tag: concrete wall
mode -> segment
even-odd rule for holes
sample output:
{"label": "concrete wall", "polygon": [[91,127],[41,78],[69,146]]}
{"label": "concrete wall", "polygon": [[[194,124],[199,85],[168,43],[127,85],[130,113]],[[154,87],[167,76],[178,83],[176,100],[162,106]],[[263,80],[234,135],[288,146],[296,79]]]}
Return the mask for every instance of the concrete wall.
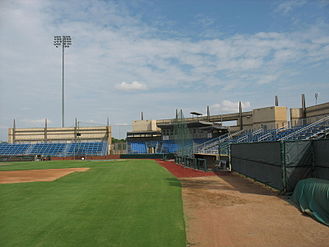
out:
{"label": "concrete wall", "polygon": [[[253,127],[253,117],[251,116],[242,116],[242,123],[243,129],[252,129]],[[240,126],[239,120],[238,122],[238,126]],[[237,128],[240,129],[240,128],[241,127]]]}
{"label": "concrete wall", "polygon": [[[270,129],[276,128],[287,127],[288,125],[288,119],[287,114],[288,108],[281,106],[272,106],[263,108],[255,109],[251,111],[245,112],[242,113],[242,128],[246,130],[251,129],[258,129],[264,127]],[[306,120],[303,120],[304,116],[303,108],[290,108],[291,125],[293,126],[312,123],[324,117],[329,115],[329,102],[321,104],[318,105],[307,107],[305,111]],[[185,118],[184,120],[187,122],[205,121],[216,122],[237,121],[237,125],[229,127],[230,132],[235,132],[241,130],[241,125],[240,121],[241,117],[239,113],[228,113],[230,114],[213,115],[208,118],[207,116],[203,116],[195,118]],[[168,124],[173,123],[176,119],[166,119],[162,120],[157,120],[157,124]]]}
{"label": "concrete wall", "polygon": [[153,131],[157,131],[161,130],[157,127],[156,123],[158,122],[155,120],[134,120],[132,123],[132,128],[133,132],[138,132]]}
{"label": "concrete wall", "polygon": [[111,154],[115,155],[122,154],[126,154],[127,152],[127,143],[125,142],[122,142],[118,143],[113,143],[111,146]]}
{"label": "concrete wall", "polygon": [[[262,127],[267,127],[268,129],[273,128],[278,128],[283,127],[287,125],[287,107],[277,106],[271,106],[273,107],[268,107],[256,109],[246,112],[242,112],[242,129],[258,129]],[[209,117],[203,116],[196,118],[187,118],[183,119],[187,122],[204,121],[216,122],[237,121],[237,126],[231,126],[230,129],[233,132],[241,130],[241,117],[239,113],[228,113],[230,114],[214,115]],[[163,120],[157,120],[157,124],[168,124],[173,123],[175,119],[167,119]]]}
{"label": "concrete wall", "polygon": [[318,104],[320,105],[311,106],[306,108],[306,118],[315,117],[323,117],[327,115],[329,115],[329,101],[328,103]]}
{"label": "concrete wall", "polygon": [[302,118],[303,120],[303,112],[302,108],[291,108],[290,111],[290,120],[292,124],[292,126],[299,125],[298,123],[299,123]]}
{"label": "concrete wall", "polygon": [[252,120],[253,118],[253,129],[258,129],[264,127],[269,128],[267,129],[278,128],[283,127],[287,125],[287,107],[271,106],[273,107],[269,107],[256,109],[253,110]]}
{"label": "concrete wall", "polygon": [[320,104],[308,107],[305,108],[305,112],[304,113],[302,108],[291,108],[290,111],[290,118],[292,126],[307,124],[314,122],[324,117],[329,115],[329,102],[321,104]]}

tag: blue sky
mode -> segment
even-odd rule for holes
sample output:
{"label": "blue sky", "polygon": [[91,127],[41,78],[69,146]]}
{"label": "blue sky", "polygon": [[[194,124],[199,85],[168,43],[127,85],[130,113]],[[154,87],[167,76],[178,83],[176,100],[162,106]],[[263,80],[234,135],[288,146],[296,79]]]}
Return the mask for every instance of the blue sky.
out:
{"label": "blue sky", "polygon": [[314,94],[319,93],[318,103],[329,102],[329,0],[288,0],[284,1],[256,0],[202,1],[192,0],[128,0],[106,1],[68,0],[64,1],[30,0],[13,1],[3,0],[0,4],[0,81],[0,139],[7,140],[7,128],[11,127],[13,118],[17,120],[17,127],[41,127],[45,118],[49,118],[49,126],[56,127],[61,125],[61,52],[52,45],[54,35],[71,35],[73,45],[65,51],[65,125],[72,126],[76,116],[84,125],[105,124],[109,115],[116,136],[124,136],[126,126],[138,118],[143,110],[145,119],[160,119],[173,117],[177,108],[182,108],[186,116],[191,111],[205,112],[208,104],[213,115],[238,111],[238,101],[242,101],[245,110],[273,105],[275,95],[279,96],[280,105],[291,107],[300,107],[300,94],[305,93],[307,106],[315,103]]}

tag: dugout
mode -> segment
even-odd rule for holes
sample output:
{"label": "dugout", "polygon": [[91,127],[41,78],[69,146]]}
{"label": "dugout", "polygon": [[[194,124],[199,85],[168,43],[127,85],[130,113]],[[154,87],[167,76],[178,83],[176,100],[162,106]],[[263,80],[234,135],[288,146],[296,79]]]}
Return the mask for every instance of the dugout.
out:
{"label": "dugout", "polygon": [[14,156],[10,155],[1,155],[0,158],[0,162],[10,162],[27,161],[34,161],[36,160],[36,156],[34,155],[18,155]]}

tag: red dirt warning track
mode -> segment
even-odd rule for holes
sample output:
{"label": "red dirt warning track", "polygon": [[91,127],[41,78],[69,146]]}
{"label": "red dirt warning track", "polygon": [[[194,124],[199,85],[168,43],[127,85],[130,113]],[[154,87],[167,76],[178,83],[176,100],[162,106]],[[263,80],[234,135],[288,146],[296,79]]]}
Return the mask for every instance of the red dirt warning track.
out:
{"label": "red dirt warning track", "polygon": [[199,177],[210,176],[214,176],[217,175],[213,172],[207,172],[196,170],[191,168],[187,168],[180,165],[175,164],[174,162],[168,161],[156,160],[159,165],[165,168],[171,173],[175,176],[179,178],[188,177]]}

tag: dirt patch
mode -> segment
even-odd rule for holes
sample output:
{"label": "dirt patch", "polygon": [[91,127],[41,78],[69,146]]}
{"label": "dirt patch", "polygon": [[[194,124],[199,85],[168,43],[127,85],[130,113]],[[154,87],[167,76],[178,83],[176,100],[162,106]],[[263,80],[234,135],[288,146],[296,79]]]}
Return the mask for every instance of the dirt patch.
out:
{"label": "dirt patch", "polygon": [[249,180],[236,175],[186,178],[181,178],[184,207],[187,229],[188,246],[203,247],[285,247],[319,247],[328,246],[329,238],[329,228],[321,224],[309,217],[302,215],[299,210],[282,198],[278,197],[274,192]]}
{"label": "dirt patch", "polygon": [[31,182],[42,181],[53,181],[66,175],[70,174],[74,172],[83,172],[89,170],[89,168],[67,168],[65,169],[51,169],[33,170],[29,170],[7,171],[0,171],[0,184],[15,183]]}
{"label": "dirt patch", "polygon": [[206,172],[190,168],[184,167],[181,165],[177,165],[176,163],[169,161],[156,160],[159,165],[165,168],[171,173],[175,176],[179,178],[184,177],[197,177],[210,176],[214,176],[215,174],[216,173],[210,172]]}
{"label": "dirt patch", "polygon": [[8,162],[0,162],[0,166],[4,165],[3,166],[14,164],[12,161],[12,163]]}

